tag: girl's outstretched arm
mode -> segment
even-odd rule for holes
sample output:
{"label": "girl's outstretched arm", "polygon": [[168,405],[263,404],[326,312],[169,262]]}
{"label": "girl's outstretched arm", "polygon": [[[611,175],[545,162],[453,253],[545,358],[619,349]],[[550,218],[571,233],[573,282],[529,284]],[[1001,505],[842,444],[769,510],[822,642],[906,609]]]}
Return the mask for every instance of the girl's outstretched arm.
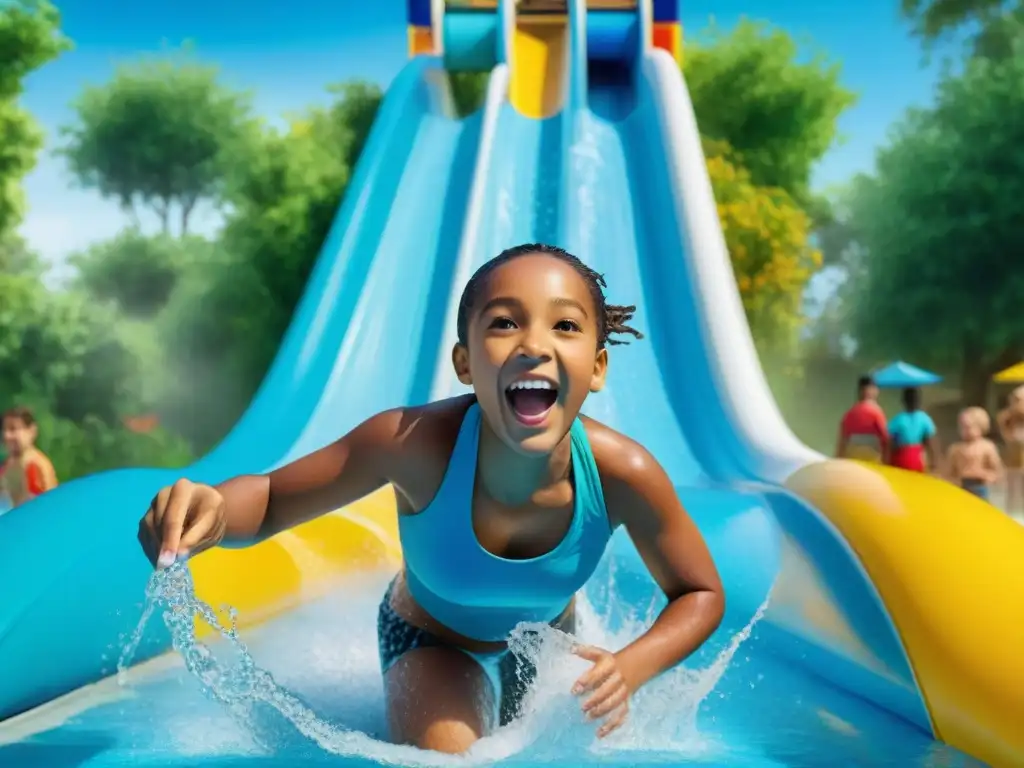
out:
{"label": "girl's outstretched arm", "polygon": [[224,498],[225,542],[249,543],[260,540],[358,500],[388,483],[400,453],[398,449],[403,413],[400,409],[376,414],[332,444],[267,474],[237,476],[216,487]]}
{"label": "girl's outstretched arm", "polygon": [[602,464],[602,476],[608,510],[612,521],[623,524],[652,576],[667,596],[669,603],[648,631],[616,655],[619,668],[633,690],[680,662],[697,649],[719,627],[724,611],[724,594],[719,575],[701,533],[684,509],[666,472],[647,450],[624,437],[620,446]]}

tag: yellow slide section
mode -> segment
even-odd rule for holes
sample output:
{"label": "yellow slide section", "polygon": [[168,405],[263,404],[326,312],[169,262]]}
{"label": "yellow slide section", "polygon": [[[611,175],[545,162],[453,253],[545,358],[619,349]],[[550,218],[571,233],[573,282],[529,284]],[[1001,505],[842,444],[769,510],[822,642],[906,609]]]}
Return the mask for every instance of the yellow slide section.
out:
{"label": "yellow slide section", "polygon": [[567,52],[567,18],[562,15],[519,17],[514,35],[510,77],[510,102],[519,113],[529,118],[540,119],[555,115],[561,109],[564,99],[564,81],[565,59]]}
{"label": "yellow slide section", "polygon": [[799,469],[786,484],[829,518],[853,548],[881,596],[902,639],[939,738],[995,767],[1024,766],[1024,528],[994,507],[953,486],[924,475],[850,461],[829,461]]}
{"label": "yellow slide section", "polygon": [[[278,535],[255,546],[243,549],[214,549],[197,556],[191,565],[197,596],[215,608],[229,606],[236,609],[238,626],[253,626],[299,604],[322,596],[342,578],[389,566],[396,567],[401,558],[397,524],[397,509],[394,490],[388,486],[354,504]],[[200,622],[196,633],[203,637],[213,631]]]}

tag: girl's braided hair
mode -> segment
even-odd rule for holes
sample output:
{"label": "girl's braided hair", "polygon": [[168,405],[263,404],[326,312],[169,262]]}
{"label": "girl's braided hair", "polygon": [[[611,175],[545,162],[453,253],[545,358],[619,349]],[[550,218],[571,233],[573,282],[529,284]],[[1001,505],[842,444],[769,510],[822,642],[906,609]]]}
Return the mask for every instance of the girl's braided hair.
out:
{"label": "girl's braided hair", "polygon": [[498,267],[521,256],[533,254],[541,254],[555,258],[571,266],[583,279],[587,285],[597,312],[598,350],[610,345],[629,343],[612,336],[626,333],[638,339],[643,339],[643,334],[628,324],[636,310],[636,305],[612,305],[607,303],[604,291],[607,285],[603,275],[585,265],[579,258],[556,246],[537,243],[519,245],[505,250],[481,266],[468,281],[460,299],[457,316],[457,329],[459,344],[466,345],[468,335],[468,320],[480,288],[487,276]]}

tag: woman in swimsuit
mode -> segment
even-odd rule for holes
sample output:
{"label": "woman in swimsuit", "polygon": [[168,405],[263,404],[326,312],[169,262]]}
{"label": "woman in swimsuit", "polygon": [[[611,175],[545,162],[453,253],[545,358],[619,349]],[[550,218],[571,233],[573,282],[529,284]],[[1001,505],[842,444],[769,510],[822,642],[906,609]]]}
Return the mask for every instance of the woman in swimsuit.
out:
{"label": "woman in swimsuit", "polygon": [[[892,466],[916,472],[925,472],[929,467],[934,471],[937,467],[936,427],[928,414],[920,408],[920,388],[905,388],[902,394],[904,411],[894,417],[889,423],[890,447],[889,462]],[[928,461],[926,466],[925,459],[926,454]]]}
{"label": "woman in swimsuit", "polygon": [[614,529],[623,525],[669,603],[648,631],[619,651],[581,645],[574,652],[593,664],[572,689],[603,737],[625,722],[630,697],[639,687],[692,654],[720,624],[724,608],[723,586],[700,533],[680,504],[671,481],[654,457],[632,440],[579,413],[587,394],[602,389],[608,365],[607,347],[622,333],[642,336],[627,324],[636,308],[606,304],[603,278],[561,248],[532,244],[509,249],[480,268],[467,284],[458,307],[458,341],[451,353],[456,377],[474,393],[417,407],[397,408],[372,416],[335,443],[266,475],[235,477],[213,488],[182,480],[159,492],[140,523],[140,542],[158,568],[226,541],[252,543],[351,503],[390,482],[397,492],[404,564],[379,605],[378,636],[391,738],[437,752],[462,753],[487,732],[515,717],[531,675],[506,648],[510,631],[521,622],[546,622],[572,633],[574,596],[593,573]]}
{"label": "woman in swimsuit", "polygon": [[1006,493],[1005,504],[1007,512],[1013,514],[1019,511],[1024,511],[1024,384],[1013,390],[1008,397],[1008,406],[998,414],[997,421],[1005,446],[1005,472]]}

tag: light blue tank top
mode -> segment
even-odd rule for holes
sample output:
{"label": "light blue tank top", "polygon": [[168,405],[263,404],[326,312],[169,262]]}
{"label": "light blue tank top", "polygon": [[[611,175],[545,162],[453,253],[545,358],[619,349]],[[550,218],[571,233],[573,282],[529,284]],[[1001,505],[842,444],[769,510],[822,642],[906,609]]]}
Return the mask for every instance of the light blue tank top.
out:
{"label": "light blue tank top", "polygon": [[551,622],[563,612],[570,600],[593,573],[606,548],[611,532],[598,471],[582,422],[577,418],[570,429],[574,506],[573,517],[565,537],[554,549],[536,558],[510,560],[492,554],[482,547],[473,529],[472,507],[481,425],[481,410],[476,402],[467,409],[443,482],[428,507],[418,513],[399,516],[399,528],[409,590],[418,603],[436,620],[464,636],[483,641],[503,641],[519,622]]}
{"label": "light blue tank top", "polygon": [[921,410],[910,412],[902,412],[898,414],[889,422],[888,429],[893,442],[897,447],[922,445],[926,439],[935,435],[936,429],[933,421],[927,413]]}

